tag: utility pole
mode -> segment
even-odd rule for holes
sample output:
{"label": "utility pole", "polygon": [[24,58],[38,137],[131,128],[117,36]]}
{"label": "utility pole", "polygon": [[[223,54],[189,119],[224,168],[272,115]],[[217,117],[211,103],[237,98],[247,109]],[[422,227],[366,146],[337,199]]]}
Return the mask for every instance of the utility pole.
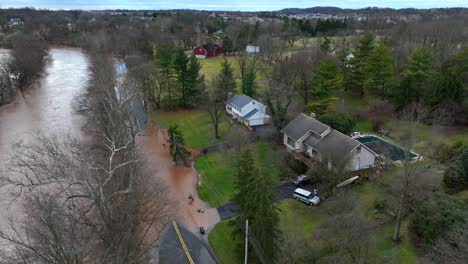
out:
{"label": "utility pole", "polygon": [[247,264],[248,258],[248,219],[246,219],[246,223],[245,236],[245,255],[244,264]]}

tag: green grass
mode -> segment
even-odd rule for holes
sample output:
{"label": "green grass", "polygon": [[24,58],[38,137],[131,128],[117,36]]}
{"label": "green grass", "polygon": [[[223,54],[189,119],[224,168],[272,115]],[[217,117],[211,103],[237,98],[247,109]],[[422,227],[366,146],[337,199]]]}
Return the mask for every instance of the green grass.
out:
{"label": "green grass", "polygon": [[[178,111],[167,112],[161,111],[150,113],[150,119],[154,120],[158,125],[167,129],[172,124],[177,124],[182,132],[183,132],[186,145],[191,148],[200,149],[207,147],[216,145],[222,142],[222,139],[216,139],[214,135],[214,130],[210,120],[209,114],[206,111],[196,110],[185,111]],[[227,128],[221,123],[220,130],[221,137]]]}
{"label": "green grass", "polygon": [[[311,236],[313,231],[321,222],[325,220],[327,216],[320,207],[309,206],[291,199],[289,199],[278,203],[280,220],[280,229],[286,239],[294,239],[305,240]],[[230,221],[225,221],[216,225],[216,226],[209,234],[209,241],[212,248],[221,264],[227,264],[242,263],[242,258],[238,252],[242,252],[242,249],[239,249],[240,241],[232,236],[233,227],[230,223]],[[256,262],[255,258],[248,262]]]}
{"label": "green grass", "polygon": [[208,239],[211,246],[220,263],[223,264],[237,264],[242,262],[242,258],[238,255],[237,248],[240,243],[232,234],[234,226],[233,228],[230,221],[223,221],[225,222],[218,223],[215,227],[209,234]]}
{"label": "green grass", "polygon": [[392,235],[394,230],[394,224],[388,224],[379,229],[375,235],[373,241],[370,246],[369,251],[370,263],[381,263],[385,260],[391,260],[390,263],[417,263],[417,253],[415,249],[411,244],[408,234],[408,219],[406,219],[402,222],[401,233],[401,242],[397,244],[391,240]]}
{"label": "green grass", "polygon": [[[325,210],[327,205],[326,201],[317,207],[309,206],[291,199],[277,203],[280,210],[280,228],[286,240],[291,241],[302,241],[308,244],[315,229],[329,217]],[[394,223],[385,224],[377,227],[378,228],[371,238],[369,246],[369,263],[417,263],[417,252],[410,242],[408,232],[408,218],[402,222],[401,235],[401,243],[394,243],[391,239],[394,228]],[[232,227],[226,222],[222,222],[216,226],[209,236],[210,244],[218,257],[221,264],[240,263],[240,257],[236,253],[238,242],[231,237]],[[373,183],[367,183],[356,186],[358,197],[358,202],[370,220],[375,220],[374,209],[374,201],[382,196],[382,190]]]}
{"label": "green grass", "polygon": [[295,239],[306,240],[310,238],[315,228],[316,228],[329,216],[324,212],[324,208],[319,206],[308,206],[305,204],[292,199],[289,199],[279,202],[278,206],[280,210],[280,228],[287,239]]}
{"label": "green grass", "polygon": [[468,202],[468,190],[464,190],[466,191],[462,191],[454,195],[457,197],[465,201],[466,202]]}
{"label": "green grass", "polygon": [[372,125],[370,121],[366,120],[361,120],[357,121],[353,129],[354,131],[361,132],[371,132],[372,130]]}
{"label": "green grass", "polygon": [[[215,57],[199,60],[201,67],[200,74],[204,75],[208,85],[213,78],[213,77],[220,73],[221,69],[221,65],[224,59],[224,56],[219,56]],[[265,91],[268,87],[267,76],[270,76],[272,71],[271,66],[262,62],[257,62],[258,67],[256,83],[257,85],[257,93],[261,93]],[[241,85],[241,80],[240,76],[238,63],[236,57],[232,56],[226,56],[226,59],[230,62],[236,84],[236,91],[240,93]]]}
{"label": "green grass", "polygon": [[[213,153],[198,158],[195,162],[195,166],[198,172],[201,176],[201,185],[198,189],[200,197],[212,206],[217,207],[228,202],[232,198],[234,191],[234,182],[235,178],[234,171],[232,164],[230,151],[224,151]],[[270,155],[273,151],[273,146],[269,143],[264,141],[261,141],[251,144],[251,146],[257,158],[260,162],[264,162],[272,155]]]}
{"label": "green grass", "polygon": [[383,216],[375,210],[375,205],[376,201],[382,198],[382,190],[378,188],[375,184],[370,183],[367,183],[356,186],[356,190],[358,195],[358,203],[367,218],[374,220],[378,219]]}

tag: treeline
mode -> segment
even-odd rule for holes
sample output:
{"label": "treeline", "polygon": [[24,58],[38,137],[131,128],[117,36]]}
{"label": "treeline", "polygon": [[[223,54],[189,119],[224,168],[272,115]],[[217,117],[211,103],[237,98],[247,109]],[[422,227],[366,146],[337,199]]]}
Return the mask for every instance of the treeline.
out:
{"label": "treeline", "polygon": [[166,46],[154,47],[154,53],[152,61],[145,61],[145,58],[138,56],[132,57],[128,57],[126,61],[129,67],[129,75],[133,82],[142,92],[144,104],[145,108],[150,109],[173,109],[177,107],[192,107],[197,105],[204,88],[204,77],[200,75],[200,63],[193,54],[188,57],[183,49]]}
{"label": "treeline", "polygon": [[122,89],[117,82],[113,55],[99,36],[93,36],[90,45],[90,57],[92,77],[85,93],[78,101],[79,110],[86,118],[87,141],[83,142],[70,136],[58,137],[51,135],[39,135],[29,142],[17,144],[13,148],[14,156],[0,177],[0,185],[8,185],[16,193],[21,193],[22,188],[28,188],[28,194],[24,204],[24,221],[27,225],[20,224],[14,221],[0,230],[0,239],[10,245],[8,251],[1,249],[0,254],[2,263],[62,263],[66,264],[89,263],[150,263],[156,257],[154,251],[165,227],[173,217],[172,212],[173,205],[167,200],[166,189],[163,185],[144,171],[144,166],[137,155],[136,136],[140,130],[134,119],[132,112],[132,99],[138,93],[130,87],[117,95],[116,88]]}
{"label": "treeline", "polygon": [[[439,65],[435,63],[435,51],[429,46],[418,47],[411,51],[401,71],[396,70],[394,52],[385,39],[378,39],[372,34],[366,34],[360,39],[356,49],[351,49],[345,45],[334,49],[326,37],[321,46],[324,52],[324,57],[320,61],[314,71],[314,76],[311,80],[311,85],[305,88],[304,102],[308,110],[320,114],[330,108],[337,94],[344,92],[351,92],[362,97],[368,95],[392,102],[398,112],[413,103],[422,104],[433,112],[432,119],[436,119],[443,114],[454,117],[437,120],[447,124],[457,123],[464,124],[468,121],[463,113],[467,110],[466,100],[467,90],[465,86],[468,62],[468,48],[461,49]],[[312,102],[308,100],[309,95]]]}
{"label": "treeline", "polygon": [[47,60],[48,52],[48,46],[46,42],[36,36],[20,33],[13,36],[9,41],[12,48],[10,54],[5,54],[0,63],[0,105],[8,103],[12,101],[18,89],[26,89],[41,74]]}

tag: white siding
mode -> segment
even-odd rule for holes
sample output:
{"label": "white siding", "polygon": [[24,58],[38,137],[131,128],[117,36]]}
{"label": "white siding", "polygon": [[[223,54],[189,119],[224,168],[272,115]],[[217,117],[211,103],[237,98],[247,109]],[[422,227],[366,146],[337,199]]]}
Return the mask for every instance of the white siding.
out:
{"label": "white siding", "polygon": [[353,155],[347,167],[348,170],[352,171],[369,168],[374,166],[375,164],[375,154],[363,146],[361,146],[361,151],[358,153],[357,149],[353,150]]}

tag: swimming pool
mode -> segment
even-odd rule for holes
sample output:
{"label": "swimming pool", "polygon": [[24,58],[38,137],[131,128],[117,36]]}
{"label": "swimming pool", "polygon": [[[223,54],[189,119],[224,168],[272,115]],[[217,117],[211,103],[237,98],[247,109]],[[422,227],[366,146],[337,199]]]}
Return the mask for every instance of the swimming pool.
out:
{"label": "swimming pool", "polygon": [[[406,154],[404,148],[388,141],[379,137],[372,135],[363,135],[353,138],[355,139],[376,153],[384,157],[393,161],[393,162],[397,161],[401,161],[405,159]],[[419,156],[415,153],[410,151],[409,154],[409,160],[413,160]]]}

